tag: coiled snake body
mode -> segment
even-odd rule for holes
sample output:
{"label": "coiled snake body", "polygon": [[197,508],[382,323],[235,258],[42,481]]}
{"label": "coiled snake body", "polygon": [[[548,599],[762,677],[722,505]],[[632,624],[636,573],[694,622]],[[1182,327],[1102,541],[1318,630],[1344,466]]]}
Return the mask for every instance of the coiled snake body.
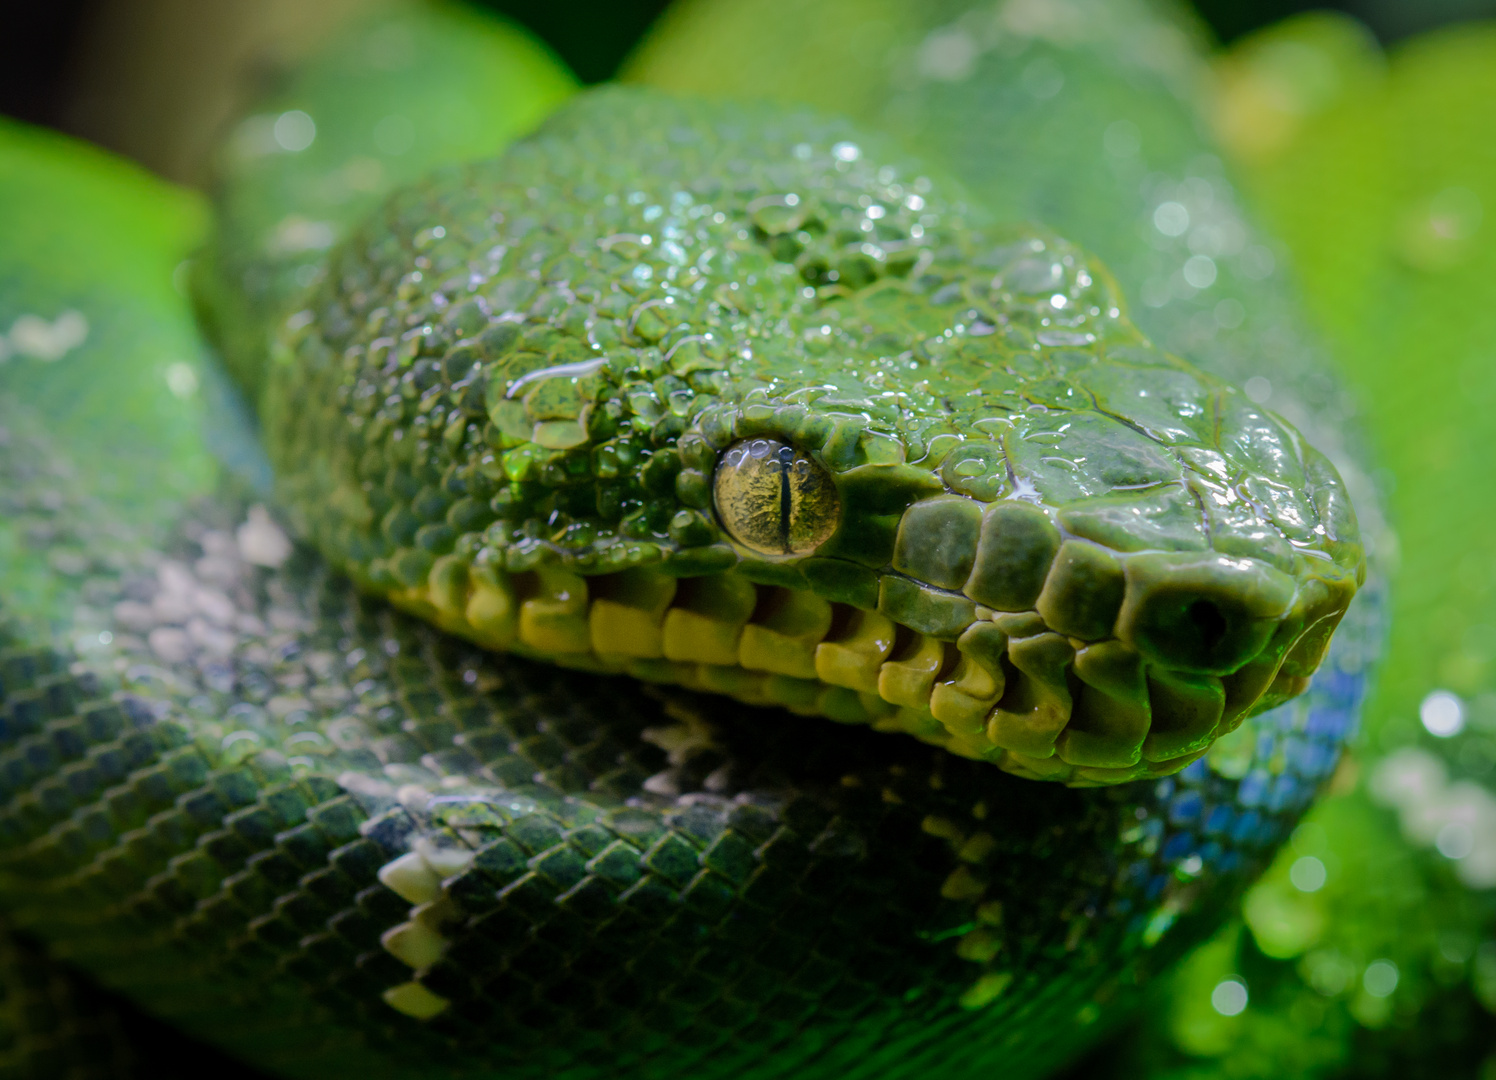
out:
{"label": "coiled snake body", "polygon": [[[1367,617],[1329,638],[1362,574],[1362,554],[1337,472],[1298,435],[1228,387],[1155,350],[1131,326],[1106,271],[1068,243],[1039,232],[994,230],[952,189],[838,122],[617,91],[587,96],[499,162],[447,172],[398,196],[331,257],[324,280],[279,339],[264,416],[291,534],[251,493],[256,453],[214,377],[171,365],[157,384],[170,422],[128,433],[54,424],[11,385],[0,449],[15,561],[0,658],[5,799],[0,901],[11,923],[146,1009],[262,1067],[289,1076],[911,1075],[1004,1067],[1018,1076],[1061,1062],[1135,984],[1204,933],[1330,774],[1360,698]],[[87,402],[112,361],[102,336],[119,312],[88,311],[94,339],[49,374]],[[118,449],[148,508],[89,467]],[[170,412],[188,400],[211,418],[211,439]],[[224,479],[195,463],[217,448]]]}

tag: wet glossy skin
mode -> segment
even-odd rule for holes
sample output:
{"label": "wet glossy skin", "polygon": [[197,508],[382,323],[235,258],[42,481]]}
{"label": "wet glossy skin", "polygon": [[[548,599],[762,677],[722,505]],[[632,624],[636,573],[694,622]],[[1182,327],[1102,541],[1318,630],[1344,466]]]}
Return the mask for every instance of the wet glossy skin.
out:
{"label": "wet glossy skin", "polygon": [[[579,1078],[918,1075],[933,1061],[949,1075],[1041,1075],[1068,1057],[1108,1010],[1203,932],[1286,832],[1331,769],[1360,697],[1361,674],[1342,649],[1306,696],[1250,720],[1177,778],[1081,792],[1024,780],[907,740],[673,691],[653,695],[620,678],[557,679],[553,669],[475,649],[359,595],[308,551],[295,552],[271,518],[227,495],[183,505],[147,546],[124,546],[107,498],[65,480],[70,457],[22,414],[4,411],[9,438],[0,453],[19,537],[67,527],[62,553],[83,567],[58,582],[70,614],[55,636],[7,613],[0,634],[6,728],[0,767],[14,791],[5,806],[0,898],[9,921],[160,1017],[279,1076],[370,1078],[552,1076],[559,1064]],[[42,563],[60,551],[22,538],[22,555]],[[112,313],[93,306],[94,324],[107,333]],[[113,363],[108,348],[78,360]]]}
{"label": "wet glossy skin", "polygon": [[[1249,721],[1178,778],[1087,792],[1031,783],[909,740],[602,677],[583,680],[467,646],[363,597],[233,491],[258,472],[242,416],[181,375],[166,379],[159,357],[192,355],[191,323],[169,280],[190,230],[183,207],[115,170],[19,146],[7,196],[37,207],[31,230],[0,251],[0,274],[26,276],[25,312],[53,321],[72,302],[90,327],[85,340],[51,361],[21,354],[0,372],[5,570],[0,621],[1,904],[8,922],[156,1015],[277,1075],[331,1077],[654,1076],[886,1076],[899,1070],[1038,1075],[1069,1056],[1114,1005],[1210,926],[1328,776],[1359,697],[1358,641],[1341,637],[1310,693]],[[45,1018],[19,1019],[16,1060],[43,1061]],[[62,265],[38,275],[36,251],[53,252]],[[99,423],[102,402],[120,426]]]}
{"label": "wet glossy skin", "polygon": [[[948,189],[821,120],[709,109],[618,91],[592,96],[500,163],[435,179],[398,198],[333,259],[327,282],[289,323],[266,409],[286,495],[320,545],[361,583],[479,643],[590,670],[615,670],[907,733],[1031,777],[1104,784],[1181,769],[1247,714],[1299,692],[1364,573],[1354,517],[1335,468],[1291,430],[1232,389],[1153,349],[1130,324],[1105,271],[1067,243],[1035,232],[983,229]],[[751,521],[721,504],[755,439],[792,448],[802,474]],[[781,535],[787,550],[765,552],[764,535]]]}
{"label": "wet glossy skin", "polygon": [[[585,679],[470,650],[362,599],[304,554],[267,569],[266,522],[231,495],[205,505],[159,505],[132,546],[109,513],[121,497],[85,469],[77,503],[24,487],[0,538],[53,593],[57,630],[6,626],[6,707],[26,709],[42,730],[6,730],[5,768],[27,768],[18,833],[6,833],[4,910],[107,981],[195,1032],[286,1075],[426,1076],[555,1075],[817,1075],[1040,1072],[1071,1054],[1130,987],[1206,931],[1330,773],[1359,701],[1366,636],[1341,634],[1309,693],[1248,720],[1178,778],[1087,793],[1034,785],[898,737],[644,688],[635,680]],[[50,430],[70,433],[65,449],[17,419],[5,475],[44,476],[71,458],[111,462],[133,447],[150,452],[131,470],[144,485],[186,475],[201,495],[206,445],[163,451],[152,436],[195,433],[193,424],[138,425],[146,405],[118,410],[133,436],[120,441],[74,407],[105,371],[133,377],[185,418],[203,418],[200,398],[178,398],[147,355],[123,366],[110,329],[140,304],[104,301],[153,276],[136,268],[102,287],[86,313],[94,334],[77,365],[18,369],[62,392],[47,399]],[[1004,529],[1012,595],[1041,593],[1059,541],[1053,515],[1020,499]],[[946,574],[961,545],[923,545],[898,508],[884,527],[890,565],[914,566],[934,546]],[[660,604],[658,577],[618,581],[614,618]],[[143,722],[150,738],[113,726],[100,694]],[[20,246],[29,281],[61,280],[27,262],[59,240]],[[715,616],[745,594],[727,585],[694,613]],[[43,291],[27,301],[52,318],[57,298]],[[88,222],[87,235],[124,232],[108,219]],[[71,536],[61,553],[34,538]],[[205,409],[215,432],[229,418]]]}
{"label": "wet glossy skin", "polygon": [[[750,94],[833,106],[913,140],[1007,213],[1046,220],[1110,260],[1154,339],[1264,396],[1345,467],[1334,436],[1365,427],[1392,482],[1383,492],[1399,530],[1393,630],[1358,758],[1360,788],[1320,808],[1246,904],[1248,932],[1224,935],[1156,996],[1147,1018],[1103,1063],[1126,1078],[1228,1068],[1253,1075],[1391,1076],[1472,1072],[1489,1055],[1496,949],[1483,843],[1456,859],[1433,844],[1440,827],[1488,815],[1491,804],[1490,571],[1465,541],[1491,531],[1491,503],[1465,494],[1491,487],[1488,457],[1452,452],[1490,440],[1489,312],[1491,189],[1488,162],[1491,34],[1467,25],[1412,41],[1383,57],[1363,25],[1323,15],[1291,21],[1235,46],[1215,73],[1189,52],[1167,5],[1066,0],[1043,6],[982,2],[794,5],[700,0],[681,6],[634,62],[632,77],[681,91]],[[1273,292],[1299,292],[1328,335],[1348,393],[1327,394],[1314,354]],[[1422,701],[1450,701],[1463,702],[1463,731],[1436,738],[1418,721]],[[1285,247],[1258,247],[1233,204],[1250,196]],[[1224,1016],[1210,1002],[1216,985],[1245,977],[1252,1001],[1240,1015]],[[1221,122],[1225,151],[1163,117],[1184,114]],[[1396,989],[1378,997],[1362,985],[1372,963],[1396,967]],[[1306,893],[1293,870],[1318,863],[1329,870],[1324,886]],[[1375,505],[1356,488],[1363,529],[1376,537]],[[1205,289],[1187,287],[1191,264],[1216,273]],[[1308,60],[1334,78],[1311,86],[1299,80]],[[722,64],[717,42],[730,42],[734,64]],[[773,32],[797,19],[794,36]]]}

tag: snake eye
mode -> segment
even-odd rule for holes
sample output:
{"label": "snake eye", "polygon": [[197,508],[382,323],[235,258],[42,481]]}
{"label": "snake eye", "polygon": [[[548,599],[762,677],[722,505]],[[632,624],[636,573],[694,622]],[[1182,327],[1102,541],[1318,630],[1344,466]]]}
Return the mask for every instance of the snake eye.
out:
{"label": "snake eye", "polygon": [[719,460],[714,482],[714,497],[719,518],[731,536],[746,548],[763,554],[792,555],[809,553],[825,541],[838,526],[840,511],[839,497],[829,474],[794,447],[771,439],[745,439],[728,448]]}

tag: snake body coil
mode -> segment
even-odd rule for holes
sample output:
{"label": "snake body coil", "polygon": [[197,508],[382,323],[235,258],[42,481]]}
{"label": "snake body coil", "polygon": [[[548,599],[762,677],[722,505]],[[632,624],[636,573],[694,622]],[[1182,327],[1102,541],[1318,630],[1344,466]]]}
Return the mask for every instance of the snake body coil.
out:
{"label": "snake body coil", "polygon": [[[942,186],[876,158],[872,142],[813,118],[593,95],[501,162],[412,188],[332,258],[315,305],[291,320],[266,411],[292,516],[355,583],[478,643],[465,643],[356,591],[232,485],[175,496],[143,527],[24,408],[7,399],[0,456],[16,545],[50,561],[51,602],[13,602],[0,647],[1,904],[15,925],[150,1010],[258,1065],[289,1076],[728,1076],[1037,1073],[1068,1057],[1113,1001],[1206,932],[1331,772],[1362,692],[1362,622],[1328,639],[1356,584],[1362,555],[1334,468],[1229,388],[1153,350],[1126,321],[1102,269],[1065,242],[1027,231],[994,240]],[[575,675],[478,648],[494,645],[595,672]],[[80,379],[109,361],[98,340],[77,359]],[[1080,791],[1003,774],[1016,773],[1108,786]],[[735,704],[706,689],[795,712]]]}

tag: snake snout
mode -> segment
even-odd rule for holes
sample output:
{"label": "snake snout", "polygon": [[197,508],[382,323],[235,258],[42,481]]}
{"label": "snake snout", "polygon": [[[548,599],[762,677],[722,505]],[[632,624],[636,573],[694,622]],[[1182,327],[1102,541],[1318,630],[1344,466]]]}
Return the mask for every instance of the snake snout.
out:
{"label": "snake snout", "polygon": [[[1304,580],[1263,560],[1211,551],[1121,551],[1067,533],[1044,507],[1010,499],[987,504],[948,493],[914,503],[903,515],[880,609],[904,630],[947,640],[949,658],[917,701],[888,693],[892,679],[879,680],[885,700],[926,711],[945,728],[948,750],[1000,761],[1013,772],[1100,783],[1174,770],[1193,759],[1248,714],[1301,692],[1355,587],[1309,574]],[[932,617],[932,612],[964,612],[959,626]]]}
{"label": "snake snout", "polygon": [[1231,674],[1262,652],[1293,605],[1297,583],[1288,575],[1257,560],[1210,554],[1147,553],[1133,556],[1124,562],[1125,596],[1117,624],[1117,635],[1149,661],[1177,671],[1220,676]]}

